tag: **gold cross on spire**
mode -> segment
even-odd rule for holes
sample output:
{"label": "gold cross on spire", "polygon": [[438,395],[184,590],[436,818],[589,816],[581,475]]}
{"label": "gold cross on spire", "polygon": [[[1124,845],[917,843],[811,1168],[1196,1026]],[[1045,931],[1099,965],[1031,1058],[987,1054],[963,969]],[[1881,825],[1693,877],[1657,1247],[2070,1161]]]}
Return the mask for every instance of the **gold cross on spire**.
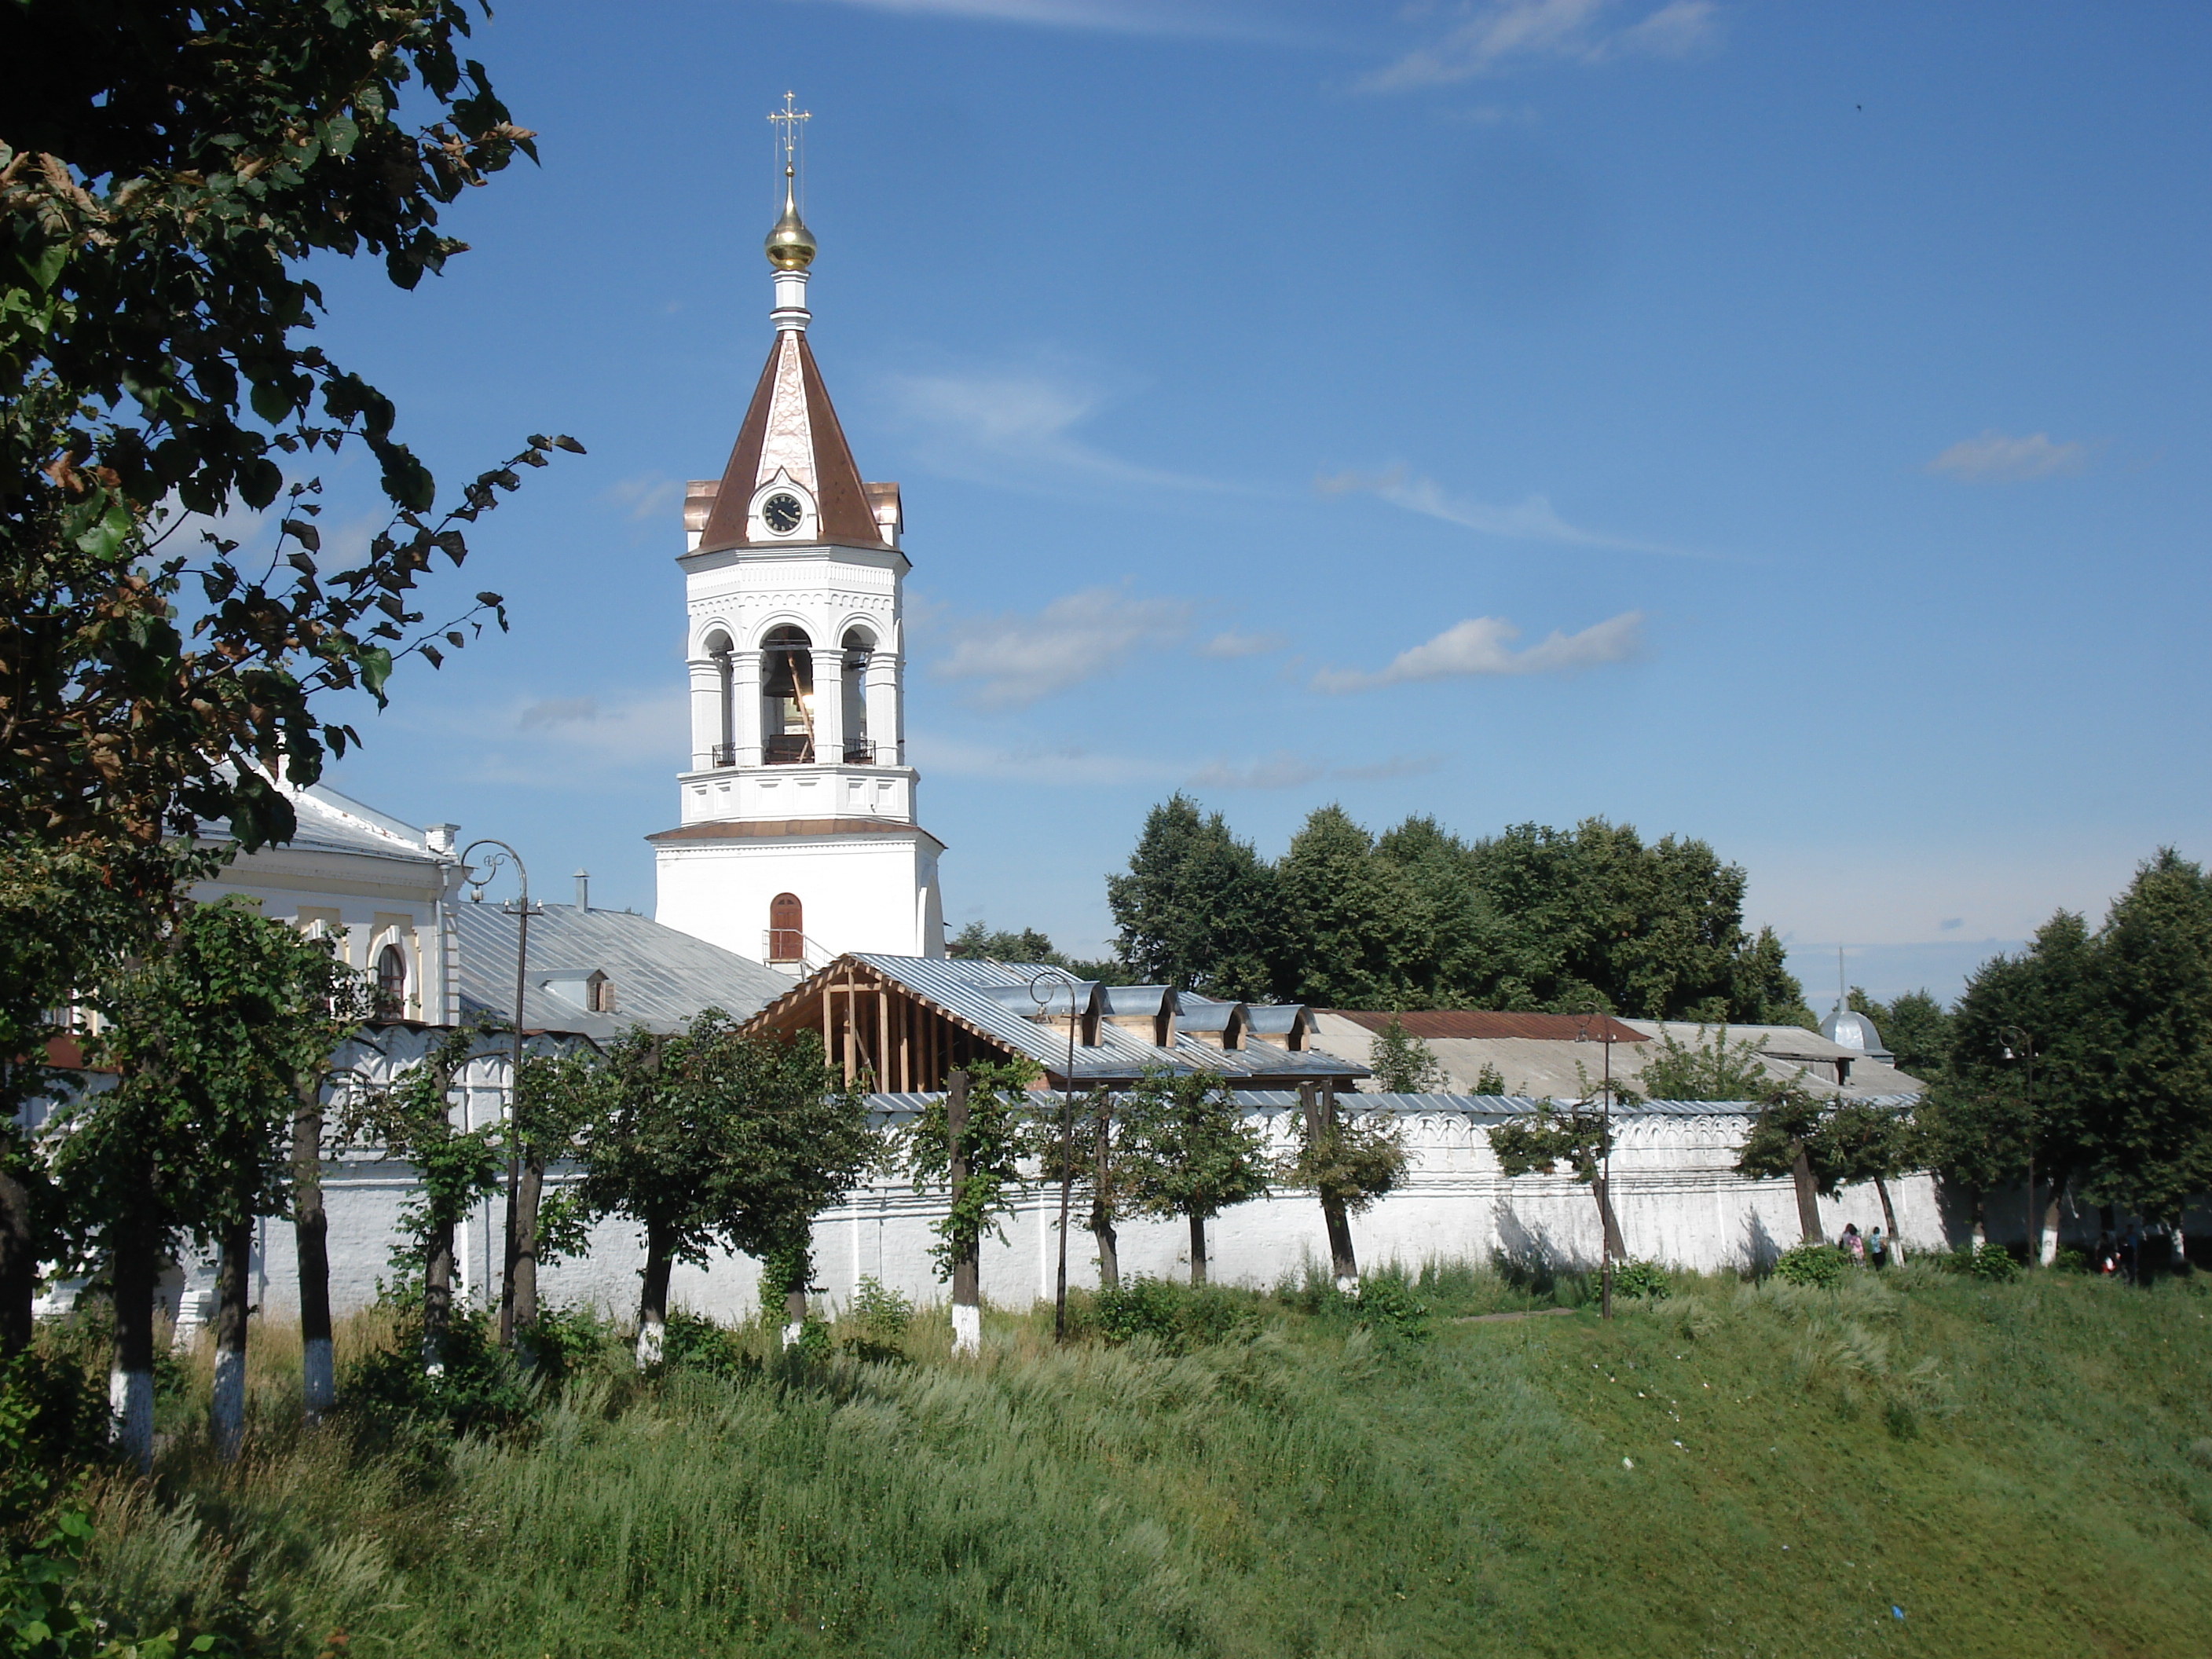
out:
{"label": "gold cross on spire", "polygon": [[811,112],[794,109],[795,94],[787,89],[781,111],[771,111],[766,118],[772,123],[780,123],[783,130],[781,136],[787,177],[793,173],[793,158],[799,124],[811,119]]}

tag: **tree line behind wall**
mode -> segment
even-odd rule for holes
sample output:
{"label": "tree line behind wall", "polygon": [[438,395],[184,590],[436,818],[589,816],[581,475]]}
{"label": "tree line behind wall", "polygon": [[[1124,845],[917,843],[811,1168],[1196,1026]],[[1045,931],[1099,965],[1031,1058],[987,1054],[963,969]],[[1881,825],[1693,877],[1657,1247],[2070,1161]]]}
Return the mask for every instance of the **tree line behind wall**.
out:
{"label": "tree line behind wall", "polygon": [[1700,840],[1667,836],[1647,843],[1633,827],[1591,817],[1568,831],[1528,823],[1469,841],[1419,815],[1376,836],[1334,805],[1314,811],[1279,860],[1266,861],[1217,814],[1180,793],[1151,811],[1126,872],[1107,878],[1121,965],[1137,978],[1226,998],[1284,1000],[1354,1009],[1423,1007],[1580,1012],[1594,1004],[1630,1017],[1808,1025],[1814,1023],[1771,928],[1748,933],[1741,920],[1745,873]]}

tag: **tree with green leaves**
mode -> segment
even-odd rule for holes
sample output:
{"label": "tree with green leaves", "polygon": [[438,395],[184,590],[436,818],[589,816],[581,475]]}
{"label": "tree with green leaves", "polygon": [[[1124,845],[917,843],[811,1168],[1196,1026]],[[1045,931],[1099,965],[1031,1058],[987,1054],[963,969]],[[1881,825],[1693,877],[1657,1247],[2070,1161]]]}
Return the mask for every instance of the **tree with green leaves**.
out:
{"label": "tree with green leaves", "polygon": [[1407,1032],[1401,1018],[1394,1013],[1370,1041],[1369,1063],[1377,1091],[1393,1093],[1425,1093],[1442,1090],[1449,1080],[1443,1067],[1426,1042]]}
{"label": "tree with green leaves", "polygon": [[1396,1120],[1386,1113],[1347,1119],[1334,1091],[1307,1085],[1300,1088],[1301,1110],[1291,1126],[1295,1146],[1279,1170],[1282,1181],[1314,1190],[1320,1201],[1331,1256],[1333,1278],[1341,1293],[1358,1295],[1360,1278],[1348,1218],[1364,1212],[1402,1180],[1407,1159]]}
{"label": "tree with green leaves", "polygon": [[1113,984],[1133,983],[1129,971],[1118,962],[1086,960],[1069,957],[1057,949],[1049,937],[1032,928],[1014,932],[988,929],[981,920],[969,922],[947,945],[947,955],[953,958],[1059,967],[1083,980]]}
{"label": "tree with green leaves", "polygon": [[1649,1058],[1644,1060],[1637,1075],[1637,1091],[1646,1099],[1693,1101],[1753,1101],[1763,1098],[1773,1080],[1760,1056],[1757,1039],[1740,1039],[1731,1042],[1725,1024],[1699,1031],[1687,1045],[1662,1030]]}
{"label": "tree with green leaves", "polygon": [[1577,1182],[1590,1188],[1600,1218],[1603,1253],[1615,1261],[1626,1260],[1627,1254],[1612,1201],[1606,1164],[1613,1142],[1606,1112],[1586,1100],[1564,1106],[1552,1102],[1539,1103],[1532,1113],[1492,1127],[1486,1136],[1504,1175],[1511,1180],[1533,1173],[1553,1176],[1563,1164]]}
{"label": "tree with green leaves", "polygon": [[2039,929],[2022,954],[1991,958],[1971,978],[1950,1022],[1948,1055],[1920,1116],[1929,1131],[1933,1164],[1949,1187],[1966,1194],[1977,1236],[1986,1234],[1988,1194],[2015,1184],[2023,1189],[2024,1238],[2056,1224],[2057,1204],[2069,1182],[2103,1167],[2105,1129],[2112,1107],[2110,1060],[2127,1045],[2100,984],[2102,943],[2078,915],[2061,911]]}
{"label": "tree with green leaves", "polygon": [[672,1269],[678,1261],[703,1264],[714,1249],[784,1261],[802,1299],[808,1273],[807,1243],[815,1216],[842,1198],[881,1151],[858,1086],[846,1085],[825,1065],[819,1039],[809,1032],[787,1043],[750,1036],[722,1011],[710,1008],[694,1017],[681,1032],[664,1036],[635,1029],[607,1048],[599,1103],[579,1137],[579,1204],[591,1216],[622,1216],[642,1230],[646,1247],[635,1351],[641,1370],[658,1364],[662,1354]]}
{"label": "tree with green leaves", "polygon": [[1926,989],[1905,992],[1887,1005],[1870,997],[1863,988],[1853,985],[1848,992],[1847,1006],[1873,1020],[1898,1069],[1922,1080],[1932,1080],[1948,1064],[1951,1039],[1952,1017]]}
{"label": "tree with green leaves", "polygon": [[[500,596],[483,592],[434,626],[409,600],[432,563],[465,557],[465,526],[568,439],[535,438],[513,459],[479,476],[441,516],[431,474],[396,435],[392,402],[301,337],[323,309],[323,292],[300,268],[311,256],[380,256],[394,283],[409,289],[465,247],[439,228],[440,210],[532,148],[461,46],[469,25],[459,0],[352,7],[162,0],[18,0],[0,19],[0,837],[146,846],[205,819],[230,821],[241,848],[289,837],[293,813],[271,775],[308,784],[357,734],[323,708],[332,694],[362,690],[380,703],[397,659],[460,647],[485,617],[505,624]],[[321,549],[315,481],[290,476],[301,462],[355,447],[367,450],[395,517],[356,561],[333,561]],[[211,519],[280,504],[280,538],[264,562],[213,530],[193,553],[173,550],[176,507]]]}
{"label": "tree with green leaves", "polygon": [[107,1258],[114,1295],[118,1414],[125,1445],[143,1463],[149,1454],[153,1284],[164,1256],[185,1237],[218,1249],[216,1344],[213,1404],[215,1437],[225,1455],[234,1455],[242,1433],[250,1258],[255,1221],[283,1212],[289,1194],[289,1135],[302,1073],[351,1030],[363,1004],[329,945],[259,915],[251,902],[234,897],[213,905],[187,905],[156,951],[111,971],[97,991],[101,1028],[88,1042],[90,1058],[115,1069],[115,1087],[88,1097],[71,1110],[56,1150],[56,1172],[85,1244],[96,1241]]}
{"label": "tree with green leaves", "polygon": [[918,1195],[941,1186],[948,1200],[945,1213],[932,1224],[938,1241],[932,1252],[939,1279],[949,1283],[951,1291],[954,1352],[972,1356],[980,1346],[980,1249],[985,1237],[1002,1236],[1002,1222],[1026,1183],[1021,1164],[1031,1149],[1035,1103],[1030,1085],[1041,1074],[1033,1063],[1018,1055],[1006,1064],[975,1066],[951,1074],[945,1094],[930,1097],[901,1136],[897,1152]]}
{"label": "tree with green leaves", "polygon": [[1420,934],[1413,884],[1393,860],[1377,858],[1372,837],[1337,805],[1313,811],[1274,866],[1279,927],[1278,992],[1291,1000],[1331,1007],[1368,1008],[1402,1006],[1411,981],[1408,957],[1419,952]]}
{"label": "tree with green leaves", "polygon": [[1925,1167],[1926,1144],[1910,1112],[1859,1100],[1844,1099],[1835,1103],[1819,1133],[1814,1163],[1832,1174],[1838,1185],[1873,1184],[1880,1202],[1893,1259],[1900,1262],[1905,1258],[1890,1191],[1890,1183]]}
{"label": "tree with green leaves", "polygon": [[70,1073],[50,1062],[49,1044],[76,1042],[67,1003],[144,942],[148,920],[137,893],[170,885],[206,862],[198,854],[167,844],[102,854],[24,841],[0,842],[0,1362],[29,1345],[40,1265],[62,1249],[62,1213],[50,1166],[51,1139],[33,1132],[32,1119],[50,1111],[70,1091]]}
{"label": "tree with green leaves", "polygon": [[1037,1162],[1037,1181],[1048,1188],[1066,1182],[1085,1210],[1085,1227],[1092,1236],[1097,1250],[1102,1288],[1119,1288],[1117,1223],[1129,1212],[1127,1152],[1113,1092],[1102,1087],[1074,1103],[1063,1121],[1066,1103],[1056,1097],[1037,1097],[1028,1127],[1028,1149]]}
{"label": "tree with green leaves", "polygon": [[1249,843],[1235,839],[1220,814],[1204,815],[1195,802],[1179,793],[1150,811],[1126,873],[1108,877],[1108,899],[1118,931],[1118,956],[1141,983],[1164,983],[1230,1000],[1267,997],[1274,973],[1269,956],[1277,932],[1274,873]]}
{"label": "tree with green leaves", "polygon": [[525,1055],[514,1091],[514,1135],[517,1173],[515,1211],[514,1323],[517,1333],[526,1333],[539,1321],[538,1271],[550,1255],[543,1225],[545,1179],[550,1164],[575,1152],[578,1140],[601,1107],[605,1070],[599,1054],[588,1049],[565,1053]]}
{"label": "tree with green leaves", "polygon": [[401,1231],[411,1242],[410,1268],[421,1272],[422,1282],[421,1354],[426,1373],[442,1376],[452,1317],[457,1231],[473,1205],[498,1188],[503,1165],[503,1125],[455,1126],[453,1095],[466,1065],[493,1054],[499,1031],[489,1024],[467,1024],[434,1035],[423,1055],[384,1086],[351,1091],[343,1106],[341,1136],[344,1143],[370,1145],[410,1165],[416,1193],[401,1214]]}
{"label": "tree with green leaves", "polygon": [[1122,1098],[1130,1195],[1137,1207],[1152,1215],[1182,1217],[1189,1228],[1191,1283],[1207,1283],[1206,1223],[1224,1210],[1267,1194],[1268,1173],[1264,1133],[1246,1121],[1243,1109],[1224,1081],[1209,1073],[1148,1070]]}
{"label": "tree with green leaves", "polygon": [[1816,1154],[1823,1150],[1829,1102],[1794,1083],[1767,1087],[1739,1152],[1735,1172],[1755,1179],[1788,1177],[1792,1181],[1798,1209],[1802,1243],[1818,1243],[1823,1236],[1816,1198],[1835,1194],[1838,1171]]}
{"label": "tree with green leaves", "polygon": [[[2096,1011],[2079,1064],[2094,1103],[2086,1176],[2091,1194],[2168,1229],[2179,1260],[2184,1212],[2212,1185],[2212,876],[2168,847],[2147,861],[2109,911],[2098,937],[2093,967]],[[2045,1066],[2039,1062],[2036,1085],[2038,1121],[2045,1117]]]}

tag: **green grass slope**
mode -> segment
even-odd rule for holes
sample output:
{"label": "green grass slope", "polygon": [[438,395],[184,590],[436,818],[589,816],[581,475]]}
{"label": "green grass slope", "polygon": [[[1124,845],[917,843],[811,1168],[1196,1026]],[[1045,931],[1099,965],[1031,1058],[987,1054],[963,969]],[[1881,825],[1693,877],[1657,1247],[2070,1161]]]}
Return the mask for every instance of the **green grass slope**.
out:
{"label": "green grass slope", "polygon": [[245,1466],[224,1472],[187,1439],[172,1449],[156,1494],[119,1484],[101,1490],[94,1589],[119,1612],[222,1626],[268,1653],[542,1656],[816,1655],[1407,1656],[1427,1655],[2203,1655],[2212,1639],[2212,1297],[2187,1279],[2142,1291],[2061,1273],[1995,1285],[1917,1269],[1824,1291],[1692,1279],[1603,1324],[1590,1313],[1473,1323],[1449,1313],[1512,1299],[1494,1280],[1462,1273],[1435,1286],[1425,1340],[1273,1298],[1235,1298],[1229,1334],[1174,1354],[1148,1341],[1054,1348],[1035,1318],[994,1320],[981,1361],[955,1364],[926,1320],[896,1362],[841,1358],[735,1380],[691,1371],[640,1384],[610,1361],[580,1370],[528,1434],[445,1448],[428,1435],[269,1431]]}

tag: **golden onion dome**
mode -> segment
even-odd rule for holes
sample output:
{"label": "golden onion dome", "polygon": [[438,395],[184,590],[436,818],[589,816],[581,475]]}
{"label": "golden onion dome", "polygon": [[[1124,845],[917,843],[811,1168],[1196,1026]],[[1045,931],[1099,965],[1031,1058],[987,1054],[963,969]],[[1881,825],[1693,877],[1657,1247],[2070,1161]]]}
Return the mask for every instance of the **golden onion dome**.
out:
{"label": "golden onion dome", "polygon": [[782,213],[766,239],[763,249],[770,263],[779,270],[804,270],[810,264],[817,252],[816,242],[798,213],[793,191],[793,169],[786,166],[787,196]]}

